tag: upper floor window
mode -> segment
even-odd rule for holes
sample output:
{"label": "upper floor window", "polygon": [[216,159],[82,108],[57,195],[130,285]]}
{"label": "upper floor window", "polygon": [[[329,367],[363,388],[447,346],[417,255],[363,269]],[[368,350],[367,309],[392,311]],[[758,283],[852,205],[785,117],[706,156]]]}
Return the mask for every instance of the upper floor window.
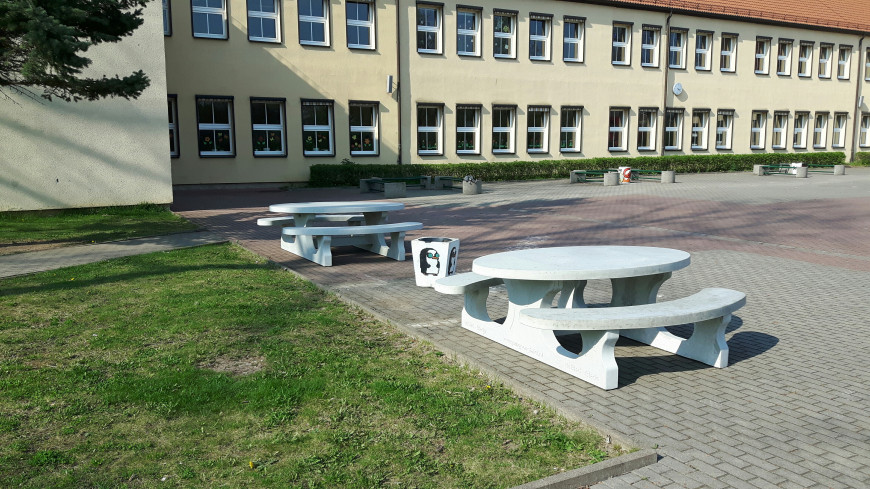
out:
{"label": "upper floor window", "polygon": [[[650,151],[655,150],[656,136],[657,115],[658,109],[654,108],[640,108],[638,111],[637,136],[637,150]],[[611,116],[614,114],[611,111]]]}
{"label": "upper floor window", "polygon": [[737,35],[723,33],[721,37],[720,64],[720,71],[725,72],[736,72]]}
{"label": "upper floor window", "polygon": [[668,57],[669,67],[675,69],[685,69],[686,65],[685,57],[685,51],[687,32],[686,30],[675,29],[671,28],[669,35],[669,53]]}
{"label": "upper floor window", "polygon": [[787,126],[789,114],[788,112],[774,112],[773,126],[772,149],[786,149],[787,133]]}
{"label": "upper floor window", "polygon": [[515,48],[516,38],[516,13],[507,11],[498,10],[494,10],[493,15],[493,24],[494,22],[493,33],[494,39],[493,56],[497,58],[516,58],[516,52]]}
{"label": "upper floor window", "polygon": [[841,45],[839,48],[837,74],[837,78],[840,79],[848,80],[850,76],[850,69],[851,53],[852,47],[850,46]]}
{"label": "upper floor window", "polygon": [[550,106],[529,106],[527,112],[527,151],[530,153],[544,153],[548,152],[548,140],[549,126]]}
{"label": "upper floor window", "polygon": [[815,118],[813,140],[813,148],[818,149],[823,149],[826,147],[827,123],[829,114],[826,112],[816,112]]}
{"label": "upper floor window", "polygon": [[865,52],[864,78],[866,81],[870,81],[870,48],[867,48]]}
{"label": "upper floor window", "polygon": [[670,109],[666,109],[665,113],[664,124],[665,128],[664,133],[664,149],[673,151],[682,149],[682,130],[684,109],[679,109],[674,108]]}
{"label": "upper floor window", "polygon": [[550,60],[550,36],[552,21],[552,16],[541,14],[534,14],[530,14],[529,27],[529,58],[532,60]]}
{"label": "upper floor window", "polygon": [[847,113],[835,113],[834,117],[834,121],[832,141],[832,148],[841,148],[845,147],[846,135]]}
{"label": "upper floor window", "polygon": [[168,95],[167,102],[168,100],[168,122],[169,136],[170,156],[174,158],[180,156],[179,145],[178,120],[177,99],[177,95]]}
{"label": "upper floor window", "polygon": [[379,150],[378,137],[379,103],[375,102],[360,102],[350,101],[349,106],[350,154],[354,156],[372,156],[377,155]]}
{"label": "upper floor window", "polygon": [[692,116],[692,123],[691,146],[692,150],[706,150],[708,145],[708,136],[709,118],[710,114],[709,110],[694,110]]}
{"label": "upper floor window", "polygon": [[493,153],[514,153],[516,106],[493,106],[492,115],[492,149]]}
{"label": "upper floor window", "polygon": [[759,37],[756,41],[755,59],[754,72],[757,74],[769,74],[769,55],[771,38],[765,38]]}
{"label": "upper floor window", "polygon": [[456,112],[456,154],[480,154],[480,117],[482,105],[457,105]]}
{"label": "upper floor window", "polygon": [[171,8],[168,0],[162,0],[163,25],[164,31],[164,35],[171,36]]}
{"label": "upper floor window", "polygon": [[791,40],[780,39],[778,42],[777,69],[777,75],[786,76],[791,76],[792,52],[793,41]]}
{"label": "upper floor window", "polygon": [[373,4],[369,2],[359,1],[348,1],[346,4],[346,15],[347,47],[354,49],[375,49],[374,38],[374,13]]}
{"label": "upper floor window", "polygon": [[820,44],[818,78],[831,78],[831,59],[833,48],[833,44]]}
{"label": "upper floor window", "polygon": [[480,11],[469,9],[457,9],[457,54],[461,56],[480,56]]}
{"label": "upper floor window", "polygon": [[303,100],[301,110],[303,135],[303,156],[331,156],[335,155],[334,143],[333,100]]}
{"label": "upper floor window", "polygon": [[583,46],[583,37],[584,23],[583,19],[566,17],[563,22],[563,60],[571,62],[583,62],[584,57]]}
{"label": "upper floor window", "polygon": [[279,31],[279,21],[278,2],[275,0],[248,0],[248,31],[249,40],[253,41],[272,42],[280,42]]}
{"label": "upper floor window", "polygon": [[793,148],[798,149],[802,149],[806,148],[806,142],[808,118],[809,114],[805,112],[796,112],[794,119]]}
{"label": "upper floor window", "polygon": [[581,131],[582,107],[566,107],[564,105],[561,109],[560,122],[560,151],[564,153],[573,152],[579,152],[581,149]]}
{"label": "upper floor window", "polygon": [[207,157],[212,156],[235,156],[235,150],[233,132],[233,97],[196,97],[197,111],[198,139],[199,155]]}
{"label": "upper floor window", "polygon": [[437,5],[423,4],[417,4],[417,51],[421,53],[440,54],[442,47],[441,41],[442,17],[442,13],[441,6]]}
{"label": "upper floor window", "polygon": [[612,27],[612,54],[611,59],[613,65],[630,65],[630,59],[631,29],[631,24],[614,23]]}
{"label": "upper floor window", "polygon": [[227,27],[226,0],[191,0],[192,11],[193,37],[227,39]]}
{"label": "upper floor window", "polygon": [[418,139],[417,152],[421,155],[438,155],[443,154],[443,134],[442,130],[443,118],[443,105],[439,104],[418,104],[417,111],[417,133]]}
{"label": "upper floor window", "polygon": [[719,110],[717,116],[716,147],[718,149],[725,149],[730,150],[732,147],[732,134],[734,111],[732,110]]}
{"label": "upper floor window", "polygon": [[802,41],[799,48],[798,67],[798,77],[811,77],[812,56],[814,43]]}
{"label": "upper floor window", "polygon": [[252,135],[254,156],[286,156],[285,141],[285,120],[284,113],[285,101],[281,99],[265,99],[251,98],[251,105]]}
{"label": "upper floor window", "polygon": [[659,67],[659,52],[660,26],[648,26],[644,25],[642,29],[641,50],[641,66],[646,67]]}
{"label": "upper floor window", "polygon": [[629,108],[611,108],[609,114],[608,151],[627,151],[628,117]]}
{"label": "upper floor window", "polygon": [[767,111],[753,111],[751,122],[750,147],[752,149],[765,149],[765,137],[766,129]]}
{"label": "upper floor window", "polygon": [[713,34],[709,32],[699,31],[696,34],[695,63],[695,69],[701,71],[707,71],[711,70],[711,57],[710,53],[712,44],[712,38]]}
{"label": "upper floor window", "polygon": [[301,44],[325,46],[329,46],[328,11],[328,6],[325,0],[298,0],[299,26],[299,39]]}

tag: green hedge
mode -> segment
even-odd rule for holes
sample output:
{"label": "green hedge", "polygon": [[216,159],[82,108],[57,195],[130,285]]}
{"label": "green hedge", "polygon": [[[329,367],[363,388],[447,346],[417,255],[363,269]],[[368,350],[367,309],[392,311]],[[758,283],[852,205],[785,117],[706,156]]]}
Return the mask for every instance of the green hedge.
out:
{"label": "green hedge", "polygon": [[857,166],[870,166],[870,152],[857,152],[855,155],[855,159],[852,163],[852,165]]}
{"label": "green hedge", "polygon": [[[720,172],[733,171],[751,171],[754,164],[770,164],[800,162],[829,165],[845,163],[845,154],[841,152],[826,152],[822,153],[780,153],[733,155],[688,155],[653,157],[626,157],[594,158],[571,160],[556,160],[504,162],[385,165],[381,164],[356,164],[347,160],[340,164],[320,164],[311,166],[310,187],[356,186],[362,178],[380,177],[384,178],[405,177],[421,175],[462,177],[469,175],[486,182],[562,178],[568,178],[570,170],[585,169],[608,169],[626,165],[637,169],[660,170],[673,170],[679,173]],[[870,153],[858,153],[869,157]]]}

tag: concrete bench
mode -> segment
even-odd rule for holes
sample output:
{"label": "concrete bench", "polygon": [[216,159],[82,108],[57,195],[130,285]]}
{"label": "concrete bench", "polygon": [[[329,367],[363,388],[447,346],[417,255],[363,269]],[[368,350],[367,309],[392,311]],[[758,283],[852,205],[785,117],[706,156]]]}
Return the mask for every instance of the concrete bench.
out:
{"label": "concrete bench", "polygon": [[[577,355],[559,346],[559,353],[577,363],[577,369],[589,373],[588,378],[579,377],[604,389],[615,389],[618,384],[618,371],[614,354],[615,343],[621,335],[681,356],[687,357],[718,368],[725,368],[728,364],[728,347],[724,337],[725,330],[731,318],[731,313],[745,304],[745,293],[722,288],[708,288],[688,297],[666,302],[632,306],[593,308],[528,308],[521,311],[522,324],[534,328],[559,332],[578,331],[582,338],[582,351]],[[684,339],[670,333],[663,327],[694,323],[694,331],[690,338]]]}
{"label": "concrete bench", "polygon": [[675,183],[675,172],[668,170],[647,170],[631,169],[631,181],[644,180],[660,181],[660,183]]}
{"label": "concrete bench", "polygon": [[486,308],[486,304],[490,287],[501,285],[504,281],[500,278],[488,277],[470,272],[440,278],[432,286],[438,292],[453,295],[464,295],[465,302],[462,313],[463,320],[468,316],[482,320],[491,321]]}
{"label": "concrete bench", "polygon": [[569,183],[584,183],[590,180],[603,180],[605,174],[614,170],[571,170],[569,177]]}
{"label": "concrete bench", "polygon": [[[335,227],[324,226],[300,227],[282,227],[282,248],[297,254],[323,266],[332,266],[331,246],[352,245],[400,261],[405,261],[405,232],[422,229],[423,225],[419,222],[396,223],[367,225],[355,225]],[[385,234],[390,234],[391,243],[387,245],[385,241]]]}
{"label": "concrete bench", "polygon": [[462,183],[464,179],[460,177],[444,176],[435,176],[433,180],[434,180],[434,189],[436,190],[449,189],[447,190],[453,189],[462,190]]}
{"label": "concrete bench", "polygon": [[431,176],[414,176],[412,177],[406,177],[384,178],[376,177],[365,179],[360,179],[360,189],[362,193],[371,192],[384,192],[386,198],[397,198],[406,196],[406,191],[408,187],[418,187],[422,189],[429,189],[433,188]]}
{"label": "concrete bench", "polygon": [[[360,214],[326,214],[324,215],[316,215],[314,219],[318,221],[337,222],[343,222],[349,225],[357,225],[365,222],[364,216]],[[256,221],[258,226],[295,226],[295,221],[293,216],[282,216],[278,217],[260,218]]]}

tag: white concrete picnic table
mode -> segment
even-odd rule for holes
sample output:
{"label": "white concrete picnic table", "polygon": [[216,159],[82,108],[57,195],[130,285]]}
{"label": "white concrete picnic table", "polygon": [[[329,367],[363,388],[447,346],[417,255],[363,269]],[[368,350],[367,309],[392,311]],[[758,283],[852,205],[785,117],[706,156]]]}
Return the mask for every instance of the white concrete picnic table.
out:
{"label": "white concrete picnic table", "polygon": [[317,215],[334,214],[363,214],[366,225],[382,224],[387,221],[388,212],[404,209],[404,204],[400,202],[368,201],[348,201],[346,202],[310,202],[274,204],[269,206],[270,212],[293,214],[295,226],[307,226]]}

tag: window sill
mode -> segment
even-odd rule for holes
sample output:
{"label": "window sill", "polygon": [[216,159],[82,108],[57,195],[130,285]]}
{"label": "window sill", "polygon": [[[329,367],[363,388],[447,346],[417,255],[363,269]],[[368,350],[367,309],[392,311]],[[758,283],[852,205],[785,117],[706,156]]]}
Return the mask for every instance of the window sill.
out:
{"label": "window sill", "polygon": [[457,155],[480,155],[480,151],[458,150],[456,152]]}
{"label": "window sill", "polygon": [[253,38],[249,37],[248,40],[251,42],[265,43],[276,44],[281,44],[281,40],[280,39],[270,38]]}
{"label": "window sill", "polygon": [[260,153],[254,152],[256,153],[253,153],[254,158],[285,158],[287,157],[287,153]]}
{"label": "window sill", "polygon": [[328,153],[323,152],[317,153],[307,152],[303,152],[303,156],[306,157],[332,157],[336,155],[332,152]]}
{"label": "window sill", "polygon": [[628,151],[627,148],[619,148],[609,147],[608,150],[610,152],[626,152]]}
{"label": "window sill", "polygon": [[585,62],[581,59],[564,59],[562,60],[566,63],[570,63],[581,64]]}
{"label": "window sill", "polygon": [[478,58],[480,58],[482,54],[476,53],[457,52],[457,55],[461,57]]}

